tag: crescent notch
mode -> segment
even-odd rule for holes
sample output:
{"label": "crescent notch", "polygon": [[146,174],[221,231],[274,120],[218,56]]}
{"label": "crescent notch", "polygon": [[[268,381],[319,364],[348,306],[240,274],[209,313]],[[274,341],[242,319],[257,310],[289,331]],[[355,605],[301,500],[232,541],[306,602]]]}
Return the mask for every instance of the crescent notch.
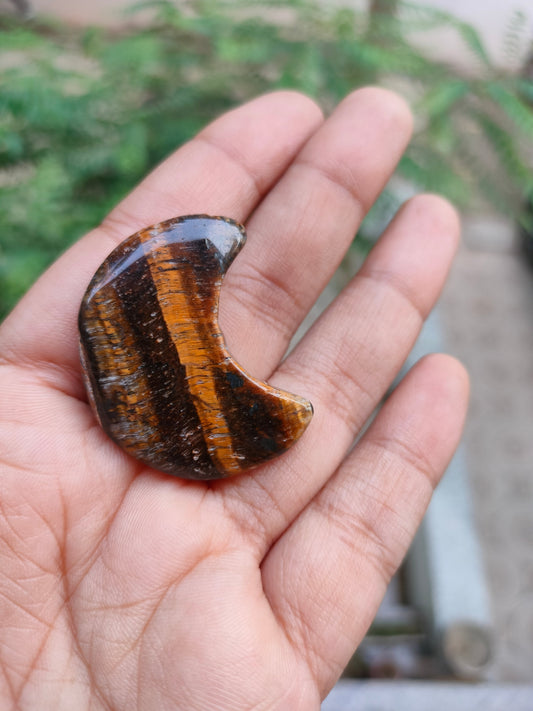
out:
{"label": "crescent notch", "polygon": [[139,231],[120,244],[101,265],[88,286],[79,313],[81,359],[90,401],[104,431],[124,450],[147,465],[179,477],[206,480],[231,476],[252,468],[286,451],[302,434],[312,418],[312,404],[301,397],[277,389],[250,376],[228,353],[218,322],[218,303],[222,278],[247,239],[244,228],[229,218],[195,215],[171,219]]}

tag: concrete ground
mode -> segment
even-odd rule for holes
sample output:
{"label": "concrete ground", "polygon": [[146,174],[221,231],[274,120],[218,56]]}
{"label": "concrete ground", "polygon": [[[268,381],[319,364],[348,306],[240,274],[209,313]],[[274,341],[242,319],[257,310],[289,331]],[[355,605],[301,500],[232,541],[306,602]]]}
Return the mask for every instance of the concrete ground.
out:
{"label": "concrete ground", "polygon": [[322,706],[322,711],[429,711],[505,711],[533,711],[533,695],[530,687],[522,685],[497,685],[491,684],[475,685],[444,683],[410,682],[356,682],[344,680],[337,684]]}
{"label": "concrete ground", "polygon": [[474,510],[489,587],[493,619],[497,637],[492,677],[494,681],[533,682],[533,270],[525,263],[512,232],[512,227],[494,218],[477,218],[466,221],[463,244],[441,301],[441,315],[450,352],[459,357],[469,369],[472,382],[471,406],[464,439]]}

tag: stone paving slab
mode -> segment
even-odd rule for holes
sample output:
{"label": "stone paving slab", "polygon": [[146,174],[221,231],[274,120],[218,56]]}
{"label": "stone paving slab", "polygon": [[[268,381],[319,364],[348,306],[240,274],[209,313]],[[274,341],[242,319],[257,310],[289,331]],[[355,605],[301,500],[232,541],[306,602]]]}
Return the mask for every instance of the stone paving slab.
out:
{"label": "stone paving slab", "polygon": [[343,680],[337,684],[322,705],[322,711],[533,711],[533,686],[525,685],[520,686],[487,684],[479,685],[463,685],[451,683],[411,682],[362,682]]}
{"label": "stone paving slab", "polygon": [[[423,521],[404,564],[405,578],[408,582],[409,600],[422,615],[434,650],[458,679],[482,680],[491,666],[494,635],[486,574],[483,566],[481,548],[474,520],[468,468],[465,460],[464,447],[461,445],[449,465],[443,479],[435,491]],[[406,363],[406,369],[412,367],[417,361],[428,353],[445,351],[447,346],[441,315],[441,308],[437,307],[429,316]]]}
{"label": "stone paving slab", "polygon": [[470,241],[466,225],[465,239],[441,302],[441,314],[449,350],[463,361],[470,371],[472,386],[471,406],[464,439],[474,510],[489,587],[492,616],[496,631],[495,661],[489,677],[496,681],[533,682],[533,273],[514,244],[509,244],[507,249],[484,250],[482,241]]}

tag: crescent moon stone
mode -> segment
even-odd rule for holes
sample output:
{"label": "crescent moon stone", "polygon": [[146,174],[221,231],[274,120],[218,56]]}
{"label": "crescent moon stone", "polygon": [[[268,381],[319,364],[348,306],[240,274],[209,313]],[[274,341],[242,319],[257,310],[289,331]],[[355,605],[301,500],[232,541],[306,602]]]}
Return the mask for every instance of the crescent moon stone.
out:
{"label": "crescent moon stone", "polygon": [[197,215],[174,218],[142,230],[122,242],[105,260],[92,279],[83,298],[79,314],[80,349],[87,390],[93,408],[105,433],[121,448],[148,466],[182,478],[206,480],[237,475],[286,451],[303,433],[312,417],[312,405],[307,400],[272,387],[252,377],[234,361],[227,350],[218,323],[218,302],[222,278],[247,239],[244,228],[232,219]]}

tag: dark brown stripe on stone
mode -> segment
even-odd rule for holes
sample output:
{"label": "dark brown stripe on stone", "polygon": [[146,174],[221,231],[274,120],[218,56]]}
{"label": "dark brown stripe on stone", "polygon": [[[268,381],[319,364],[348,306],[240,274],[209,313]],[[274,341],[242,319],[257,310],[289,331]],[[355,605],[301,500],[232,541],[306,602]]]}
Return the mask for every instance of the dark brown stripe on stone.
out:
{"label": "dark brown stripe on stone", "polygon": [[139,259],[129,273],[118,276],[116,280],[116,290],[126,319],[132,331],[138,351],[142,357],[144,375],[148,383],[149,390],[146,395],[158,421],[158,430],[152,434],[153,447],[142,454],[142,458],[150,458],[153,466],[164,471],[173,471],[178,467],[184,469],[180,476],[187,477],[193,470],[198,477],[199,472],[211,471],[212,467],[206,447],[200,422],[189,391],[185,370],[179,360],[179,355],[171,339],[161,311],[157,292],[145,257]]}

